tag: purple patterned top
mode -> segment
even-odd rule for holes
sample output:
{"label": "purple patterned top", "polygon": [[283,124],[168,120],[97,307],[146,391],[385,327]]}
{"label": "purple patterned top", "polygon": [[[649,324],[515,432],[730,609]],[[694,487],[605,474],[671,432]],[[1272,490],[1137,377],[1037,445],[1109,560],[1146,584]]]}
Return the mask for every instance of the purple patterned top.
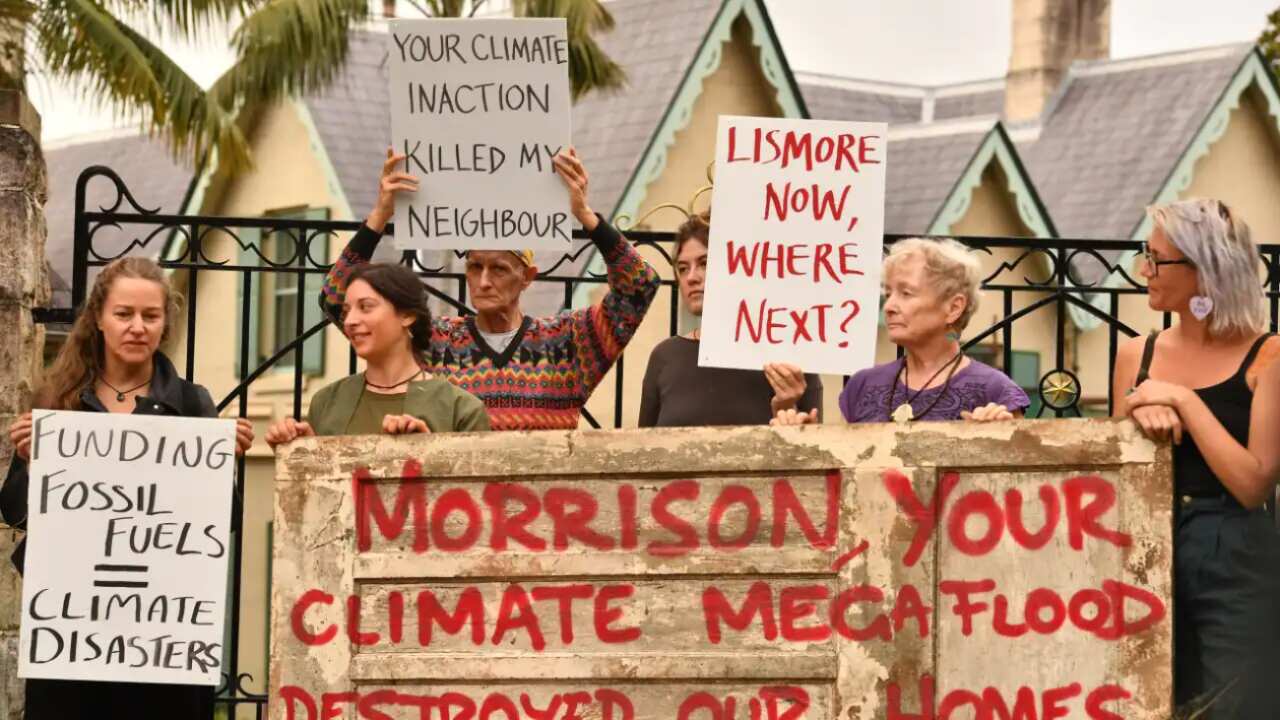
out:
{"label": "purple patterned top", "polygon": [[[971,359],[968,364],[954,374],[944,397],[937,399],[943,389],[942,385],[924,391],[913,397],[912,406],[917,414],[929,409],[924,417],[917,415],[917,420],[945,421],[960,419],[960,411],[970,411],[993,402],[1003,405],[1012,412],[1025,411],[1030,402],[1026,393],[1001,371]],[[916,391],[908,392],[899,375],[903,360],[896,360],[859,371],[850,378],[839,398],[840,409],[847,422],[889,422],[892,411]],[[938,403],[929,410],[936,398]],[[893,392],[892,402],[889,396],[892,388]]]}

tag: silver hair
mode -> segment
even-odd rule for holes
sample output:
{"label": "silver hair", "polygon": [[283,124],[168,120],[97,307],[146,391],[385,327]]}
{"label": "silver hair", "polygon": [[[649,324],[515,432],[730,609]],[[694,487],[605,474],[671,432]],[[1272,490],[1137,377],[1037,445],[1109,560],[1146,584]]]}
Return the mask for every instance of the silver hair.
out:
{"label": "silver hair", "polygon": [[1260,256],[1247,224],[1224,204],[1215,199],[1197,198],[1148,207],[1147,214],[1155,224],[1162,228],[1168,238],[1193,264],[1197,272],[1199,294],[1209,297],[1213,304],[1208,327],[1209,333],[1215,337],[1256,334],[1265,331],[1268,320],[1260,275]]}
{"label": "silver hair", "polygon": [[953,326],[955,332],[963,331],[977,310],[978,295],[982,277],[980,261],[962,244],[952,239],[929,239],[916,237],[901,240],[893,244],[883,263],[882,276],[887,278],[890,272],[903,260],[912,256],[922,257],[932,287],[936,289],[941,303],[959,294],[965,298],[965,308]]}

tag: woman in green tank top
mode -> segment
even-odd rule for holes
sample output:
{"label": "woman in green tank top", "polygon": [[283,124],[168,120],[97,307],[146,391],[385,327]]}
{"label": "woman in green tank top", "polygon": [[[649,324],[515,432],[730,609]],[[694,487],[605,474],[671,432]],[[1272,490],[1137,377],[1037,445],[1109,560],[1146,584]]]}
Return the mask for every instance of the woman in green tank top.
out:
{"label": "woman in green tank top", "polygon": [[357,355],[366,362],[365,371],[330,384],[317,392],[311,401],[306,422],[287,417],[271,426],[265,438],[272,447],[308,435],[404,434],[408,433],[489,431],[487,412],[480,400],[443,379],[430,376],[422,367],[431,335],[431,319],[425,287],[409,269],[399,265],[377,263],[358,266],[351,273],[343,308],[343,329]]}

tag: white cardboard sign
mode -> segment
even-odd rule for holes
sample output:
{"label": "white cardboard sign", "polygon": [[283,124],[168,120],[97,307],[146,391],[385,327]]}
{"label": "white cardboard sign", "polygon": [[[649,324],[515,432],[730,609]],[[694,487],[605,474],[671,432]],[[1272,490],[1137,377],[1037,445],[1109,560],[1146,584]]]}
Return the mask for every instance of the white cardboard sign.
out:
{"label": "white cardboard sign", "polygon": [[699,362],[702,366],[759,369],[767,362],[791,362],[810,372],[846,374],[874,364],[882,260],[887,133],[886,124],[720,116],[718,129],[708,265]]}
{"label": "white cardboard sign", "polygon": [[568,79],[568,46],[565,19],[445,19],[392,21],[388,41],[390,80],[392,148],[408,156],[403,169],[421,180],[418,192],[398,195],[395,217],[396,246],[408,249],[530,249],[564,251],[570,247],[572,227],[566,188],[554,172],[552,156],[568,148],[570,136],[570,93]]}
{"label": "white cardboard sign", "polygon": [[22,600],[19,677],[35,678],[217,685],[221,679],[229,538],[235,466],[235,423],[230,420],[34,410],[31,454],[27,546]]}

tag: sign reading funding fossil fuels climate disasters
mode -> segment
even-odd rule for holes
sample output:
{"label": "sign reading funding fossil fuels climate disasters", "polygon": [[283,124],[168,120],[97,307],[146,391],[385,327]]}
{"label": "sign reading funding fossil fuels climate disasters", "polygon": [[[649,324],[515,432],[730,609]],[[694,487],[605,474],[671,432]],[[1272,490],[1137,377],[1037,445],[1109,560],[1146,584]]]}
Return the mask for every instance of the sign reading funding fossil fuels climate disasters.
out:
{"label": "sign reading funding fossil fuels climate disasters", "polygon": [[811,372],[846,374],[873,365],[879,309],[886,165],[887,125],[880,123],[857,123],[723,116],[719,117],[705,303],[702,317],[699,365],[759,370],[767,362],[792,362]]}
{"label": "sign reading funding fossil fuels climate disasters", "polygon": [[31,449],[27,545],[22,600],[19,677],[34,678],[216,685],[221,681],[229,535],[235,467],[235,423],[228,420],[34,410]]}
{"label": "sign reading funding fossil fuels climate disasters", "polygon": [[570,128],[569,52],[565,19],[392,20],[388,39],[392,148],[408,157],[402,169],[421,180],[418,192],[397,194],[394,236],[398,247],[414,249],[526,249],[564,251],[570,247],[572,226],[566,187],[554,171],[553,157],[569,148]]}
{"label": "sign reading funding fossil fuels climate disasters", "polygon": [[644,431],[500,433],[305,438],[276,455],[269,716],[275,720],[931,720],[1010,719],[1166,720],[1171,710],[1171,494],[1169,445],[1153,445],[1127,420],[1018,421],[1002,423],[652,429]]}

